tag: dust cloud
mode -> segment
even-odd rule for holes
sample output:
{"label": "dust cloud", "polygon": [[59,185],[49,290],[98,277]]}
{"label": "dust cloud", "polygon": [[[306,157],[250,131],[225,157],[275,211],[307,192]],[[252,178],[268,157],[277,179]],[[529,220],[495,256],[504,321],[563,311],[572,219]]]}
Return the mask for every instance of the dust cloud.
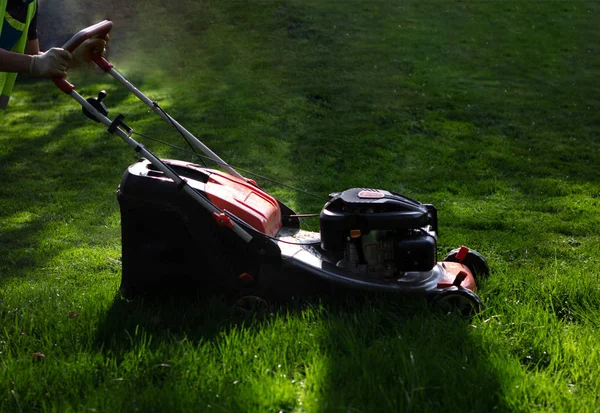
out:
{"label": "dust cloud", "polygon": [[41,49],[46,50],[52,47],[60,47],[74,34],[84,28],[106,19],[113,21],[114,27],[111,33],[111,38],[120,40],[110,42],[110,51],[112,55],[122,53],[130,38],[143,34],[139,32],[136,22],[136,10],[148,2],[132,0],[104,0],[100,1],[82,0],[39,0],[38,19],[38,31]]}

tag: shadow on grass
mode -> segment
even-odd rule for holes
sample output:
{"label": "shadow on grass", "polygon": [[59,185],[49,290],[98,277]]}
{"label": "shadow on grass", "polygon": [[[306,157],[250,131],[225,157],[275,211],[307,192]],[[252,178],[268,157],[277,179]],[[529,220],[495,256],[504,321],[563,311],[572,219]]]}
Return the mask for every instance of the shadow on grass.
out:
{"label": "shadow on grass", "polygon": [[[213,379],[201,378],[214,383],[210,386],[195,385],[195,394],[179,400],[173,392],[164,394],[159,404],[184,410],[190,403],[207,404],[230,411],[261,411],[260,402],[251,400],[274,383],[282,383],[262,370],[270,364],[260,367],[253,378],[245,377],[254,354],[260,354],[260,358],[278,360],[289,375],[284,385],[296,382],[298,397],[293,400],[275,397],[267,409],[279,411],[290,411],[305,408],[311,411],[337,412],[360,411],[483,411],[502,410],[500,372],[488,361],[490,349],[483,345],[468,320],[431,311],[423,301],[376,296],[328,297],[291,304],[283,304],[266,312],[246,316],[234,313],[227,301],[219,298],[175,298],[124,300],[118,296],[97,329],[96,343],[107,356],[121,358],[144,347],[139,343],[151,337],[151,346],[154,350],[186,344],[191,351],[210,356],[197,359],[209,372],[211,360],[230,365],[233,371],[219,369]],[[228,359],[224,353],[239,353],[239,359]],[[139,405],[150,404],[150,395]],[[150,353],[140,353],[141,360],[148,357]],[[309,350],[282,350],[289,347]],[[215,398],[215,393],[221,394],[221,400]],[[174,373],[170,380],[182,373]],[[236,384],[241,376],[243,384]]]}
{"label": "shadow on grass", "polygon": [[128,350],[132,344],[132,336],[136,329],[141,328],[153,338],[154,346],[162,342],[174,342],[185,339],[195,342],[212,339],[222,330],[233,323],[244,319],[233,320],[232,306],[227,304],[227,300],[221,297],[171,295],[166,297],[140,297],[133,299],[125,299],[118,292],[105,316],[97,328],[96,341],[98,347],[115,354]]}
{"label": "shadow on grass", "polygon": [[320,404],[323,411],[433,411],[438,412],[503,410],[501,395],[501,373],[489,363],[489,355],[474,334],[470,321],[455,316],[439,314],[418,303],[410,304],[389,300],[370,302],[349,309],[345,306],[334,305],[327,315],[328,336],[324,338],[323,345],[327,350],[327,360],[323,399]]}

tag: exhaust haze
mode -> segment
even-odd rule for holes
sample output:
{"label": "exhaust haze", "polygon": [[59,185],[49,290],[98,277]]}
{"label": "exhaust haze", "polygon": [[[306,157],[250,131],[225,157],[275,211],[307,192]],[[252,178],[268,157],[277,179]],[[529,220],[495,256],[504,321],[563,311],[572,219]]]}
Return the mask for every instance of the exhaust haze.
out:
{"label": "exhaust haze", "polygon": [[[135,33],[136,11],[138,4],[149,3],[133,0],[122,1],[108,0],[99,1],[83,0],[40,0],[38,14],[38,31],[42,50],[46,50],[52,47],[60,47],[74,34],[84,28],[106,19],[111,20],[115,23],[111,37],[124,41]],[[113,53],[119,49],[113,41],[109,46]]]}
{"label": "exhaust haze", "polygon": [[[38,29],[41,50],[46,50],[52,47],[60,47],[79,30],[104,20],[110,20],[115,24],[110,34],[111,40],[108,45],[108,56],[119,63],[137,61],[136,65],[143,66],[144,59],[140,59],[142,55],[154,55],[161,60],[160,55],[169,49],[170,53],[177,53],[176,37],[180,35],[180,27],[176,19],[195,18],[186,5],[192,4],[186,1],[165,3],[155,0],[140,1],[136,0],[105,0],[101,1],[83,0],[40,0],[38,15]],[[171,42],[155,41],[166,37]],[[191,2],[198,6],[202,2]]]}

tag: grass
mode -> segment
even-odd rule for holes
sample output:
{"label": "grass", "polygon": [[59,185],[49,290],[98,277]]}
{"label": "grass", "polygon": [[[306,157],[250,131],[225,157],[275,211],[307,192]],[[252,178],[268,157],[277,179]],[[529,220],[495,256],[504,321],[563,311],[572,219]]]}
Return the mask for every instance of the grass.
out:
{"label": "grass", "polygon": [[[123,171],[136,157],[123,143],[83,117],[73,103],[46,81],[20,80],[0,130],[0,412],[136,411],[353,412],[380,411],[597,411],[600,404],[599,289],[599,131],[599,36],[596,26],[600,9],[596,2],[357,2],[287,1],[205,2],[182,1],[176,10],[167,10],[156,1],[125,7],[129,20],[105,11],[90,13],[115,20],[110,54],[117,68],[228,162],[324,197],[332,191],[361,186],[394,190],[438,206],[440,223],[439,254],[465,243],[485,254],[493,274],[479,286],[487,310],[469,321],[433,313],[423,303],[379,298],[296,303],[250,319],[232,313],[227,303],[217,298],[123,300],[117,292],[120,279],[120,217],[114,192]],[[71,76],[86,97],[106,88],[111,116],[122,112],[135,131],[182,144],[166,125],[105,76],[79,72]],[[318,212],[323,201],[264,182],[267,188],[299,212]],[[189,157],[140,138],[161,156]]]}

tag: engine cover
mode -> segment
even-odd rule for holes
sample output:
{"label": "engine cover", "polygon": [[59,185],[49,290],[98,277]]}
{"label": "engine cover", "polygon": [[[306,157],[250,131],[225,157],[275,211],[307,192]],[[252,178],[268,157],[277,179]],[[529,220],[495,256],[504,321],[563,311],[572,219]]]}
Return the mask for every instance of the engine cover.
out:
{"label": "engine cover", "polygon": [[399,271],[427,271],[432,269],[436,262],[437,236],[437,210],[431,205],[426,205],[404,196],[389,191],[374,189],[354,188],[338,193],[331,194],[320,215],[321,247],[334,255],[338,255],[342,262],[342,266],[349,269],[358,268],[362,271],[384,273],[390,275]]}

